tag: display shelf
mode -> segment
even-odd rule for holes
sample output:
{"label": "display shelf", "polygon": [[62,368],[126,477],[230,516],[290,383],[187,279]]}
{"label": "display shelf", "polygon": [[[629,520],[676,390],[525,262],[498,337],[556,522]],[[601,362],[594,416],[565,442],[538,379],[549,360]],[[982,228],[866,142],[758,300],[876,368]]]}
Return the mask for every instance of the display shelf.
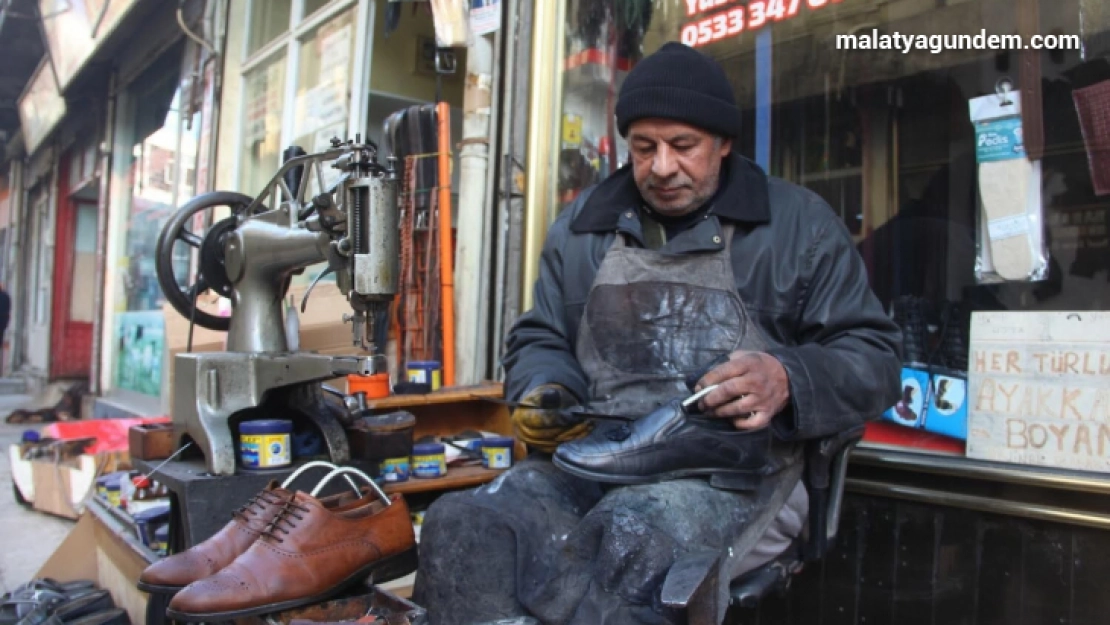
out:
{"label": "display shelf", "polygon": [[138,536],[138,528],[133,519],[125,512],[113,506],[98,496],[93,496],[89,501],[87,509],[102,525],[106,529],[116,537],[138,557],[148,565],[161,559],[161,555],[147,547]]}
{"label": "display shelf", "polygon": [[448,469],[447,475],[441,478],[425,479],[411,477],[405,482],[384,485],[383,489],[390,494],[407,494],[468,488],[488,483],[503,474],[505,470],[488,469],[479,465],[469,466],[452,467]]}

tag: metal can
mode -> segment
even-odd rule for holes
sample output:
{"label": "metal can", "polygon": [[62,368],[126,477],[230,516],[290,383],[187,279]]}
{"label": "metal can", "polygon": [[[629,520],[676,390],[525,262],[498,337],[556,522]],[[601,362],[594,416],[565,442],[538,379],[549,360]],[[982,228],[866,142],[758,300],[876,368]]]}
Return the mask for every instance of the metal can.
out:
{"label": "metal can", "polygon": [[287,420],[259,420],[242,422],[239,427],[240,435],[240,460],[244,468],[255,469],[266,469],[288,467],[292,461],[291,444],[292,422]]}

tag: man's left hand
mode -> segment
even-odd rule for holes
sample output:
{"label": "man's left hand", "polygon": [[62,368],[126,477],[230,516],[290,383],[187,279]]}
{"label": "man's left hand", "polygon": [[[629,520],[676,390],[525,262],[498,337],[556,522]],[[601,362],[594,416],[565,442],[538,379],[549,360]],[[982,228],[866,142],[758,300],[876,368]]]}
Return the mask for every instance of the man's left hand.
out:
{"label": "man's left hand", "polygon": [[699,405],[706,414],[723,418],[730,418],[739,430],[755,430],[768,426],[773,417],[784,409],[790,400],[789,381],[786,370],[777,358],[762,352],[738,351],[731,353],[729,360],[706,373],[696,385],[696,391],[715,385],[719,386],[701,399]]}

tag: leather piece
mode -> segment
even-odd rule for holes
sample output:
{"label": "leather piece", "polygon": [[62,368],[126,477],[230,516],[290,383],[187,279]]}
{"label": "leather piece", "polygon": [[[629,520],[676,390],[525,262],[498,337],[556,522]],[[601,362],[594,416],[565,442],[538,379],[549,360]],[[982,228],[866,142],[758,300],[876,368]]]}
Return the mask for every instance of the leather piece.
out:
{"label": "leather piece", "polygon": [[268,529],[237,559],[214,575],[193,583],[177,594],[169,604],[168,615],[179,620],[216,621],[286,609],[320,600],[361,581],[373,571],[373,565],[407,552],[415,546],[415,536],[406,502],[400,495],[394,495],[388,508],[374,494],[344,506],[329,510],[319,500],[299,491],[275,516]]}
{"label": "leather piece", "polygon": [[[139,588],[150,592],[174,592],[196,581],[216,573],[231,563],[254,543],[287,501],[293,498],[294,492],[280,487],[272,481],[267,487],[252,498],[233,515],[233,519],[218,532],[206,540],[183,552],[169,556],[152,564],[139,577]],[[320,500],[327,507],[336,507],[357,501],[353,493],[346,492]]]}

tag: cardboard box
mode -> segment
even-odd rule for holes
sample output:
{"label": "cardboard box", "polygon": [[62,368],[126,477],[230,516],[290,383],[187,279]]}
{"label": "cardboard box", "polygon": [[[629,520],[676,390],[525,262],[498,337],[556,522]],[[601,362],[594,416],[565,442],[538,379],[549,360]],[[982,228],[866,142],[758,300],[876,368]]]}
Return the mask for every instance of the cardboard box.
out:
{"label": "cardboard box", "polygon": [[70,519],[77,519],[83,511],[86,498],[95,493],[96,478],[103,474],[130,467],[129,455],[125,452],[110,452],[93,455],[83,454],[71,459],[56,460],[44,458],[23,460],[20,445],[11,445],[9,449],[13,481],[22,496],[38,511]]}

